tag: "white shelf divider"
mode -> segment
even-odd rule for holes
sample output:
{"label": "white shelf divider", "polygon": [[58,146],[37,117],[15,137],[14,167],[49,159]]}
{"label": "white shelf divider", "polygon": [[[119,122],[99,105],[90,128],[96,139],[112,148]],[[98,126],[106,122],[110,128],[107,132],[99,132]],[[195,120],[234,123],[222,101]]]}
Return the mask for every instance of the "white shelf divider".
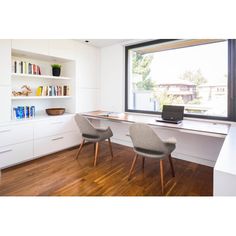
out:
{"label": "white shelf divider", "polygon": [[12,73],[12,79],[23,78],[42,79],[46,79],[61,80],[71,80],[71,78],[67,77],[59,77],[48,75],[38,75],[26,74],[16,73]]}
{"label": "white shelf divider", "polygon": [[65,99],[73,97],[71,96],[14,96],[16,97],[12,96],[11,99],[14,100],[33,100],[48,99]]}

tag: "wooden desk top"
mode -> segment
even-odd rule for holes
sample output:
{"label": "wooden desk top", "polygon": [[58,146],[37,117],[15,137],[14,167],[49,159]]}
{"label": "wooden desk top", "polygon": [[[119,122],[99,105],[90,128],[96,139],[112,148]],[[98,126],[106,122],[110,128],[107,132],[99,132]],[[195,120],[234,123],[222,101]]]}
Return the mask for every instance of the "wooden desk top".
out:
{"label": "wooden desk top", "polygon": [[118,113],[102,111],[92,111],[94,112],[81,113],[84,115],[91,118],[100,119],[104,119],[119,122],[138,123],[138,122],[165,128],[173,128],[178,129],[181,131],[195,133],[193,132],[200,133],[198,132],[206,133],[214,135],[218,135],[224,137],[228,134],[230,126],[230,124],[226,124],[218,123],[210,121],[201,121],[188,119],[184,119],[182,123],[178,124],[175,124],[158,122],[155,120],[161,116],[147,115],[138,114],[122,113]]}

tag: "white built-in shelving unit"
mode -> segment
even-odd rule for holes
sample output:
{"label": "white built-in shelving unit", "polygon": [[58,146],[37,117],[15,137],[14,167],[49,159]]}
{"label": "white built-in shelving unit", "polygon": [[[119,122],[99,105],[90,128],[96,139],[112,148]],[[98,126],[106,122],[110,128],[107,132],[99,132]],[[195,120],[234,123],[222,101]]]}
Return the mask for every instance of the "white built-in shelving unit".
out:
{"label": "white built-in shelving unit", "polygon": [[12,100],[34,100],[49,99],[59,99],[72,98],[72,96],[14,96],[16,97],[12,96]]}
{"label": "white built-in shelving unit", "polygon": [[59,77],[54,76],[50,75],[38,75],[26,74],[16,73],[12,73],[12,79],[26,78],[31,79],[43,79],[47,80],[45,79],[56,80],[70,80],[73,78],[59,76]]}
{"label": "white built-in shelving unit", "polygon": [[[21,91],[21,87],[25,85],[29,86],[33,92],[27,96],[11,96],[11,105],[12,109],[18,106],[35,106],[36,116],[40,116],[45,114],[45,109],[50,108],[54,108],[59,107],[65,108],[67,113],[75,113],[75,93],[74,89],[75,85],[75,69],[76,71],[75,61],[72,60],[33,53],[17,50],[12,49],[12,63],[11,86],[11,91]],[[36,91],[39,86],[65,86],[69,86],[69,96],[36,96]],[[13,64],[15,60],[19,61],[23,61],[38,65],[41,70],[41,75],[28,74],[14,73]],[[51,64],[61,64],[61,76],[57,77],[52,75]]]}

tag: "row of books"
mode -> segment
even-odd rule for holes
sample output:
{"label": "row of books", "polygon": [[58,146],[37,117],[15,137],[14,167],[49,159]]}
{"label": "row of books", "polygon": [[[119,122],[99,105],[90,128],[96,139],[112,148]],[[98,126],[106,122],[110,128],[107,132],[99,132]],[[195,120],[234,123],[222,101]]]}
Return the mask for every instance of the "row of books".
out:
{"label": "row of books", "polygon": [[12,67],[13,73],[15,73],[30,74],[37,75],[41,75],[41,70],[39,66],[38,65],[23,61],[14,60],[13,63],[13,69]]}
{"label": "row of books", "polygon": [[65,85],[63,86],[39,86],[36,91],[36,96],[68,96],[70,95],[69,86]]}

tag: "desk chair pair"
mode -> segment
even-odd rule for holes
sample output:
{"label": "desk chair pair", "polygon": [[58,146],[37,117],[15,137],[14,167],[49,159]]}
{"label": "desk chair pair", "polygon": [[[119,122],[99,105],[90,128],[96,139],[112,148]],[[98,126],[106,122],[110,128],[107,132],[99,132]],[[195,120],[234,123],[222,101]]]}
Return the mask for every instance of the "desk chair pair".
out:
{"label": "desk chair pair", "polygon": [[[173,164],[171,154],[174,150],[176,146],[175,144],[175,140],[171,140],[164,142],[161,140],[151,127],[145,124],[139,123],[131,125],[129,130],[131,139],[133,143],[135,155],[129,173],[128,179],[130,179],[134,169],[138,156],[142,156],[143,169],[144,167],[145,157],[150,158],[155,158],[160,160],[160,173],[162,193],[164,193],[164,188],[163,165],[163,160],[168,156],[169,160],[173,177],[175,176],[175,173]],[[95,144],[95,149],[94,166],[96,166],[98,155],[99,142],[108,139],[109,146],[112,158],[113,158],[113,154],[112,147],[110,139],[113,135],[113,134],[109,126],[107,129],[97,129],[90,123],[88,119],[78,114],[75,116],[75,120],[81,131],[83,140],[80,146],[77,154],[76,159],[78,159],[80,153],[85,142],[91,142]]]}

